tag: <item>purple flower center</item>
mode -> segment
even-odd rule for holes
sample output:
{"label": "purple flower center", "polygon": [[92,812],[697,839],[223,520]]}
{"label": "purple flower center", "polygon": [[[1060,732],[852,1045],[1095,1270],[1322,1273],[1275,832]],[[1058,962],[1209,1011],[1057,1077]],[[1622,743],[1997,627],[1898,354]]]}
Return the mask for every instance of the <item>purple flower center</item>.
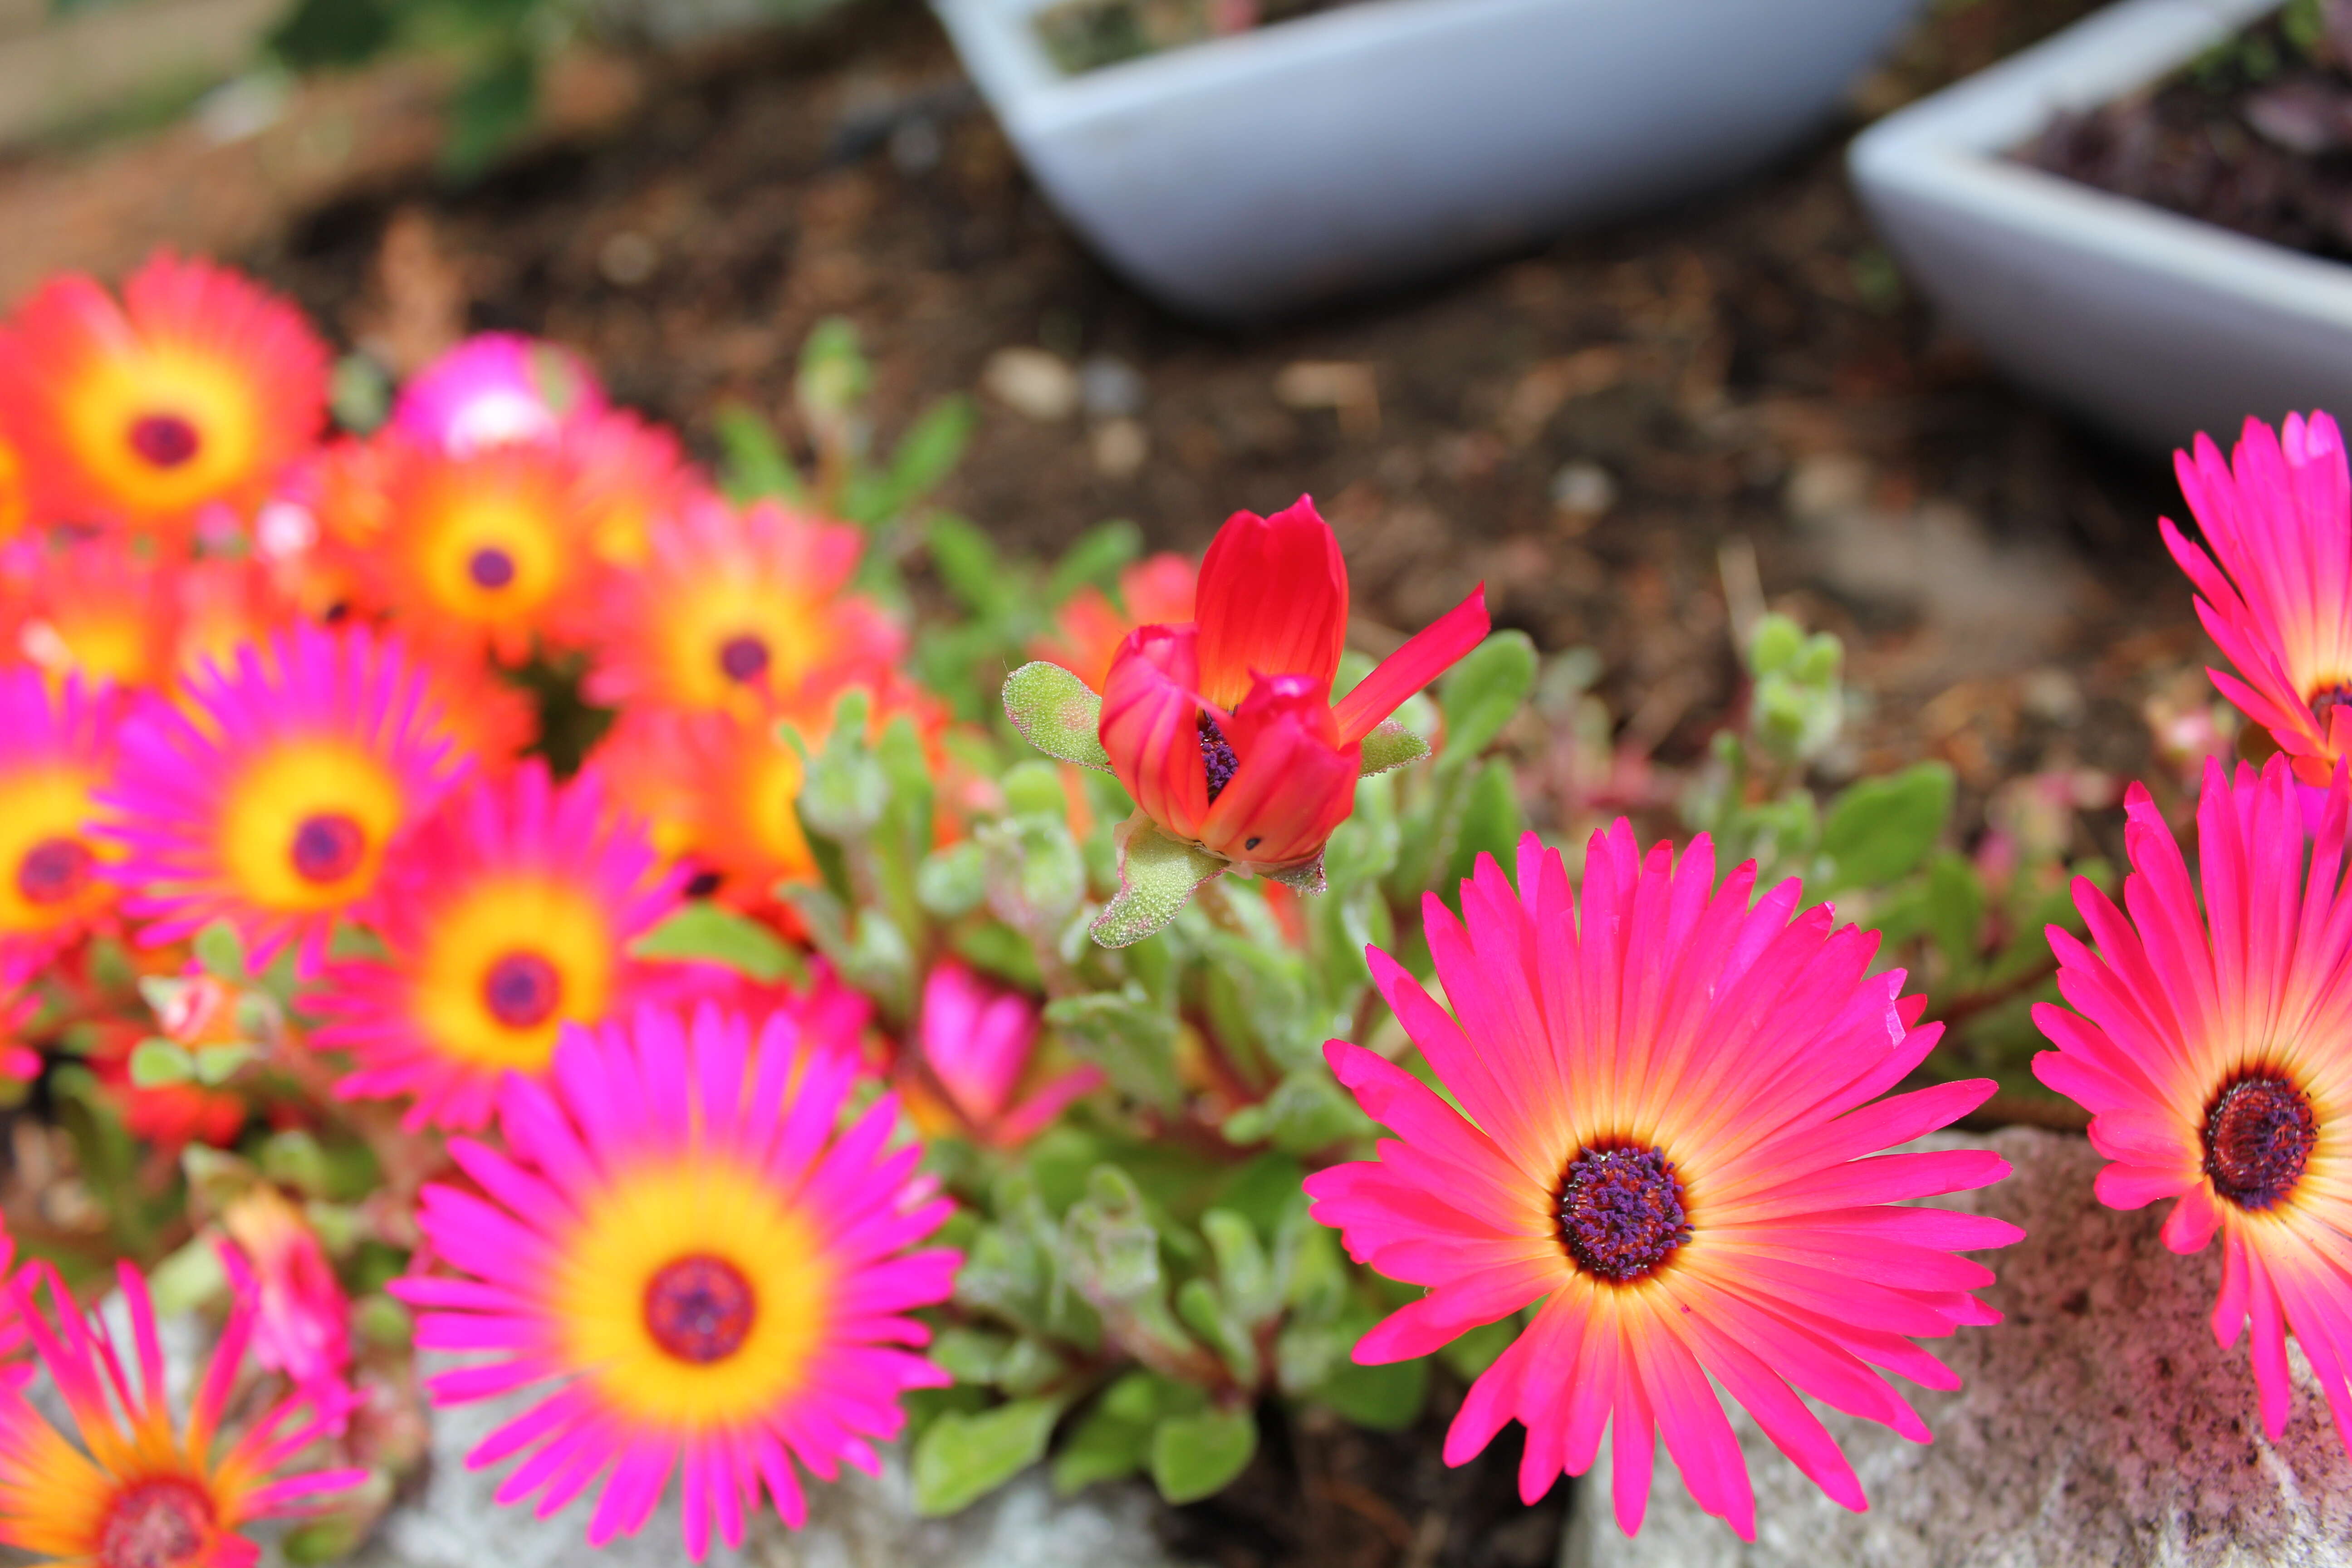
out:
{"label": "purple flower center", "polygon": [[663,1267],[648,1283],[645,1295],[646,1323],[650,1335],[666,1352],[680,1360],[703,1365],[732,1356],[749,1334],[755,1318],[756,1298],[749,1279],[730,1263],[714,1256],[700,1254],[683,1257]]}
{"label": "purple flower center", "polygon": [[1634,1145],[1602,1149],[1584,1147],[1566,1167],[1557,1202],[1560,1240],[1580,1268],[1608,1280],[1624,1284],[1646,1277],[1664,1265],[1691,1235],[1680,1184],[1670,1163],[1659,1150]]}
{"label": "purple flower center", "polygon": [[327,884],[342,880],[358,868],[366,847],[366,833],[360,824],[347,814],[323,813],[304,817],[296,828],[290,850],[291,864],[298,874],[311,883]]}
{"label": "purple flower center", "polygon": [[1230,782],[1238,765],[1236,755],[1217,723],[1205,710],[1199,710],[1197,723],[1198,741],[1206,776],[1208,801],[1213,805]]}
{"label": "purple flower center", "polygon": [[201,447],[201,436],[194,424],[181,416],[171,414],[149,414],[135,420],[129,433],[129,444],[138,456],[155,468],[175,468],[195,458]]}
{"label": "purple flower center", "polygon": [[2300,1180],[2317,1136],[2317,1122],[2307,1095],[2282,1076],[2265,1071],[2243,1076],[2225,1086],[2208,1110],[2204,1129],[2205,1171],[2221,1194],[2247,1210],[2265,1210],[2289,1196]]}
{"label": "purple flower center", "polygon": [[198,1560],[206,1548],[214,1514],[206,1494],[192,1482],[167,1478],[135,1485],[115,1499],[100,1528],[97,1556],[100,1568],[181,1568]]}
{"label": "purple flower center", "polygon": [[513,582],[517,569],[513,557],[505,550],[493,546],[485,546],[475,551],[467,562],[468,575],[477,585],[486,590],[501,590]]}
{"label": "purple flower center", "polygon": [[536,952],[517,950],[501,957],[489,968],[483,984],[484,1004],[501,1025],[517,1029],[535,1028],[555,1014],[562,1001],[562,974],[550,961]]}
{"label": "purple flower center", "polygon": [[80,893],[90,882],[95,862],[90,849],[79,839],[67,836],[52,836],[35,844],[20,859],[16,877],[16,891],[26,903],[37,906],[53,906],[66,902]]}
{"label": "purple flower center", "polygon": [[766,642],[755,635],[740,634],[727,638],[719,650],[719,664],[728,679],[740,683],[752,681],[767,671],[771,662],[771,652]]}
{"label": "purple flower center", "polygon": [[2322,689],[2313,695],[2309,702],[2310,709],[2324,734],[2331,726],[2333,710],[2352,704],[2352,684],[2337,683]]}

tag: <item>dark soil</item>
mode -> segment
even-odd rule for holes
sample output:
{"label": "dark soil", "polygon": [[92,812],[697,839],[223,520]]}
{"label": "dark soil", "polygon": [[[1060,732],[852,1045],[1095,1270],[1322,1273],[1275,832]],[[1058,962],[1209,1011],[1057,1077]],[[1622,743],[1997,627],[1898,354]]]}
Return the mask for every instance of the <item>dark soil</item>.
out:
{"label": "dark soil", "polygon": [[[1498,1437],[1486,1453],[1456,1470],[1441,1462],[1445,1421],[1433,1417],[1403,1433],[1384,1434],[1355,1428],[1328,1417],[1283,1426],[1271,1415],[1258,1457],[1235,1484],[1208,1501],[1166,1511],[1162,1532],[1173,1554],[1208,1568],[1553,1568],[1570,1489],[1560,1484],[1531,1509],[1520,1503],[1516,1487],[1521,1441],[1516,1426]],[[1440,1402],[1448,1411],[1459,1400],[1459,1387]]]}
{"label": "dark soil", "polygon": [[2300,0],[2283,13],[2215,48],[2193,66],[2149,90],[2087,112],[2060,117],[2023,154],[2031,163],[2067,177],[2278,244],[2340,259],[2352,259],[2352,0]]}
{"label": "dark soil", "polygon": [[1349,4],[1353,0],[1064,0],[1038,13],[1034,23],[1051,56],[1065,71],[1074,74]]}

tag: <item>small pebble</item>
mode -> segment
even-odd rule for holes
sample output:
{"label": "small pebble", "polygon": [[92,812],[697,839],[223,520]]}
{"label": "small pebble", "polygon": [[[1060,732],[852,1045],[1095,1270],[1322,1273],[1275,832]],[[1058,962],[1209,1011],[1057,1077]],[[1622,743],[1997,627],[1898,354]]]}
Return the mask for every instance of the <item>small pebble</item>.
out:
{"label": "small pebble", "polygon": [[937,124],[929,117],[918,117],[902,121],[890,134],[887,145],[888,155],[893,165],[901,174],[912,176],[929,173],[940,165],[943,153],[943,141]]}
{"label": "small pebble", "polygon": [[1150,455],[1149,433],[1139,422],[1131,418],[1118,418],[1103,423],[1093,431],[1090,440],[1092,458],[1097,472],[1107,479],[1124,479],[1138,472]]}
{"label": "small pebble", "polygon": [[1051,424],[1067,420],[1077,412],[1081,400],[1080,380],[1076,372],[1063,359],[1045,350],[1029,347],[1009,347],[997,351],[987,363],[982,380],[986,390],[1014,411],[1035,422]]}
{"label": "small pebble", "polygon": [[1610,511],[1618,499],[1618,485],[1607,468],[1590,460],[1579,459],[1563,465],[1553,477],[1549,493],[1555,509],[1573,518],[1596,519]]}
{"label": "small pebble", "polygon": [[1079,370],[1083,405],[1089,416],[1105,418],[1131,417],[1142,412],[1147,389],[1142,374],[1129,363],[1108,354],[1096,354],[1087,359]]}
{"label": "small pebble", "polygon": [[598,269],[605,280],[617,287],[632,288],[650,280],[660,264],[659,249],[649,237],[630,229],[613,234],[602,246],[598,254]]}

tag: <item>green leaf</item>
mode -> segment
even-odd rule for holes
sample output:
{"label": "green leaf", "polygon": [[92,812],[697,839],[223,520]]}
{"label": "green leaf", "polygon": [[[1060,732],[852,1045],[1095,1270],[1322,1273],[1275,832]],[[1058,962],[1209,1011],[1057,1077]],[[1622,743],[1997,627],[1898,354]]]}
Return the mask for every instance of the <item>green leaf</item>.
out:
{"label": "green leaf", "polygon": [[215,1087],[227,1081],[242,1067],[258,1054],[258,1048],[250,1043],[236,1042],[201,1046],[194,1051],[194,1068],[195,1076],[204,1085]]}
{"label": "green leaf", "polygon": [[241,982],[247,977],[246,949],[241,938],[234,926],[226,921],[216,921],[202,928],[194,936],[192,946],[194,956],[207,973],[226,982]]}
{"label": "green leaf", "polygon": [[1931,862],[1927,879],[1927,925],[1953,976],[1964,977],[1973,970],[1979,958],[1986,900],[1982,883],[1973,867],[1959,855],[1944,851]]}
{"label": "green leaf", "polygon": [[991,617],[1006,612],[1015,605],[1020,592],[1016,581],[986,532],[961,517],[942,513],[929,519],[926,535],[932,565],[951,595],[975,614]]}
{"label": "green leaf", "polygon": [[1077,1054],[1099,1066],[1120,1093],[1163,1109],[1173,1109],[1181,1096],[1175,1066],[1176,1020],[1132,981],[1123,991],[1093,993],[1055,999],[1046,1005],[1044,1017]]}
{"label": "green leaf", "polygon": [[1516,1339],[1522,1327],[1517,1316],[1508,1316],[1497,1321],[1468,1331],[1436,1352],[1440,1360],[1464,1382],[1473,1382],[1492,1365]]}
{"label": "green leaf", "polygon": [[[1402,1431],[1417,1420],[1426,1401],[1428,1363],[1425,1358],[1372,1366],[1360,1365],[1349,1359],[1341,1359],[1311,1397],[1356,1425],[1383,1431]],[[1344,1326],[1344,1338],[1350,1342],[1370,1327],[1373,1320],[1367,1314],[1360,1321]]]}
{"label": "green leaf", "polygon": [[1439,765],[1454,768],[1483,752],[1518,710],[1533,688],[1538,664],[1532,641],[1524,632],[1507,630],[1494,634],[1455,665],[1441,683],[1439,700],[1446,721],[1445,742]]}
{"label": "green leaf", "polygon": [[1120,1479],[1140,1469],[1148,1458],[1152,1434],[1151,1425],[1123,1419],[1100,1400],[1076,1426],[1055,1457],[1051,1478],[1058,1494],[1067,1497],[1096,1482]]}
{"label": "green leaf", "polygon": [[1012,1342],[1010,1335],[952,1324],[940,1331],[929,1350],[929,1359],[961,1383],[978,1384],[992,1384]]}
{"label": "green leaf", "polygon": [[887,479],[872,499],[873,516],[856,519],[870,524],[892,519],[946,479],[961,460],[976,422],[976,411],[971,398],[957,394],[933,404],[901,438],[893,453]]}
{"label": "green leaf", "polygon": [[1832,863],[1823,886],[1813,890],[1819,894],[1838,889],[1882,886],[1911,872],[1924,861],[1944,832],[1952,810],[1955,784],[1952,770],[1942,762],[1926,762],[1885,777],[1865,779],[1848,788],[1832,803],[1822,825],[1820,850]]}
{"label": "green leaf", "polygon": [[968,839],[930,853],[919,865],[915,880],[918,900],[926,911],[942,920],[958,918],[979,907],[986,894],[985,855],[980,845]]}
{"label": "green leaf", "polygon": [[536,56],[521,46],[504,49],[476,68],[460,82],[448,100],[446,137],[441,158],[446,170],[461,179],[478,176],[508,150],[531,127],[538,107],[540,66]]}
{"label": "green leaf", "polygon": [[1171,1504],[1189,1503],[1214,1495],[1240,1475],[1255,1453],[1258,1433],[1252,1411],[1210,1411],[1163,1419],[1152,1434],[1150,1456],[1150,1473],[1163,1499]]}
{"label": "green leaf", "polygon": [[1099,739],[1101,699],[1075,674],[1047,661],[1034,661],[1016,669],[1007,678],[1003,694],[1005,711],[1020,733],[1042,752],[1076,765],[1108,772],[1111,764]]}
{"label": "green leaf", "polygon": [[1094,921],[1089,930],[1096,942],[1106,948],[1124,948],[1152,934],[1170,923],[1202,884],[1222,872],[1225,864],[1220,858],[1198,847],[1172,838],[1139,814],[1121,828],[1118,853],[1119,888],[1110,905]]}
{"label": "green leaf", "polygon": [[641,959],[709,962],[730,967],[762,984],[805,977],[802,963],[790,946],[766,924],[708,901],[691,901],[634,942],[631,955]]}
{"label": "green leaf", "polygon": [[912,1463],[916,1510],[925,1517],[940,1517],[956,1513],[1013,1479],[1023,1469],[1043,1458],[1063,1402],[1040,1398],[1014,1401],[975,1414],[950,1412],[934,1422],[916,1445]]}
{"label": "green leaf", "polygon": [[1360,776],[1372,776],[1407,765],[1430,754],[1430,748],[1423,738],[1391,719],[1384,721],[1365,737],[1362,743]]}
{"label": "green leaf", "polygon": [[1515,849],[1527,826],[1512,765],[1501,756],[1487,763],[1475,776],[1462,807],[1445,892],[1457,892],[1460,882],[1475,875],[1479,854],[1492,854],[1502,866],[1512,867]]}
{"label": "green leaf", "polygon": [[770,497],[795,503],[804,499],[805,489],[791,459],[779,442],[770,421],[744,403],[731,401],[719,405],[713,412],[713,426],[722,452],[721,473],[726,495],[740,502]]}
{"label": "green leaf", "polygon": [[1050,606],[1057,606],[1086,584],[1107,586],[1117,572],[1140,554],[1143,542],[1140,531],[1132,521],[1115,520],[1097,526],[1075,542],[1054,567],[1045,585],[1045,601]]}
{"label": "green leaf", "polygon": [[299,0],[265,38],[267,48],[295,71],[363,65],[394,44],[399,26],[393,0]]}
{"label": "green leaf", "polygon": [[196,1061],[184,1047],[160,1037],[150,1037],[141,1041],[132,1051],[127,1067],[131,1082],[138,1088],[155,1088],[189,1082],[196,1074]]}

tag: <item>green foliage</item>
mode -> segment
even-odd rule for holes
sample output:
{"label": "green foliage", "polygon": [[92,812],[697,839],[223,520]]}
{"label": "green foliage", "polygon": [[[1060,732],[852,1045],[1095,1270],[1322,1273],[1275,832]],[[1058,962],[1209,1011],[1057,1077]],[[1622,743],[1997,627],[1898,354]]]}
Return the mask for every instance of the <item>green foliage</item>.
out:
{"label": "green foliage", "polygon": [[635,942],[632,955],[643,959],[704,962],[723,965],[763,984],[787,979],[805,981],[805,972],[797,953],[767,925],[709,901],[697,900],[685,905]]}
{"label": "green foliage", "polygon": [[935,1518],[958,1512],[1043,1458],[1062,1405],[1048,1397],[1015,1400],[976,1413],[950,1412],[931,1422],[915,1444],[911,1465],[917,1511]]}

